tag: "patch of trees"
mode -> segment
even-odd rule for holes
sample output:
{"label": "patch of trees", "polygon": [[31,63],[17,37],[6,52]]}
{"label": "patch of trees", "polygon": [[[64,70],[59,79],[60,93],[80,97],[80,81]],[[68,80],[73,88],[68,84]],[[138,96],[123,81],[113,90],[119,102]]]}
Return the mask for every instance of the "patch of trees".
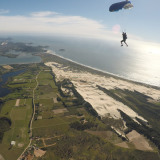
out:
{"label": "patch of trees", "polygon": [[140,113],[142,113],[145,118],[145,114],[147,118],[148,116],[154,118],[159,119],[160,117],[160,111],[159,106],[153,103],[148,102],[148,99],[152,99],[152,98],[139,92],[135,91],[134,92],[127,90],[119,90],[128,96],[125,97],[125,99],[129,102],[130,102],[128,106],[131,106],[129,107],[134,108],[135,105],[138,109],[137,111]]}
{"label": "patch of trees", "polygon": [[126,123],[126,125],[129,129],[130,130],[135,130],[139,133],[142,134],[150,140],[160,149],[160,133],[158,132],[154,129],[147,126],[143,123],[141,125],[137,123],[131,118],[126,114],[123,111],[119,110],[120,113],[123,118],[123,119]]}
{"label": "patch of trees", "polygon": [[63,93],[62,88],[61,90],[62,84],[59,82],[56,83],[56,84],[58,88],[58,90],[61,96],[64,97],[69,97],[67,95]]}
{"label": "patch of trees", "polygon": [[[71,135],[73,136],[68,135],[64,136],[61,140],[57,142],[56,146],[55,151],[54,151],[56,155],[62,159],[69,159],[71,158],[76,159],[78,160],[80,156],[82,156],[84,153],[83,159],[87,160],[88,159],[92,159],[93,159],[93,155],[91,154],[88,155],[88,158],[87,158],[87,154],[84,154],[89,152],[89,150],[95,150],[95,149],[98,145],[98,149],[99,151],[100,147],[103,143],[98,137],[94,137],[90,135],[83,133],[77,133],[77,135]],[[100,152],[96,153],[99,154],[99,153]],[[99,160],[101,160],[100,158]]]}
{"label": "patch of trees", "polygon": [[57,101],[60,102],[61,100],[61,99],[58,95],[57,97]]}
{"label": "patch of trees", "polygon": [[77,99],[73,101],[77,104],[75,105],[84,105],[87,111],[92,115],[96,117],[100,118],[98,114],[93,108],[91,104],[85,101],[83,97],[79,94],[75,88],[75,86],[70,82],[68,82],[70,80],[67,81],[70,85],[70,88],[74,94]]}
{"label": "patch of trees", "polygon": [[81,131],[95,127],[97,127],[97,124],[93,124],[95,123],[89,121],[85,123],[82,123],[78,121],[72,123],[71,122],[70,127],[75,129]]}
{"label": "patch of trees", "polygon": [[[133,101],[128,101],[126,97],[122,97],[121,95],[121,97],[115,94],[114,91],[115,90],[107,90],[107,89],[97,85],[97,87],[109,96],[116,100],[117,101],[118,101],[124,104],[125,105],[126,105],[134,110],[135,110],[134,104],[135,102],[136,101],[132,99],[135,99],[133,97],[129,97],[131,98],[129,99]],[[123,93],[124,91],[124,95],[128,90],[123,90],[125,91],[118,89],[115,91],[122,92]],[[128,92],[127,96],[129,94]],[[131,102],[133,103],[130,103]]]}
{"label": "patch of trees", "polygon": [[116,100],[121,102],[124,103],[126,102],[124,101],[122,101],[124,100],[112,92],[112,90],[109,90],[98,85],[97,84],[98,89],[102,91],[108,95],[109,96]]}
{"label": "patch of trees", "polygon": [[71,83],[69,79],[65,79],[61,82],[59,82],[57,83],[58,89],[59,92],[62,97],[69,97],[70,95],[65,94],[61,89],[61,87],[71,90],[75,96],[76,98],[77,96],[77,100],[74,102],[78,103],[75,105],[79,105],[82,104],[84,100],[83,101],[83,97],[79,94],[75,88],[75,87],[72,82]]}
{"label": "patch of trees", "polygon": [[58,143],[60,144],[56,145],[56,149],[55,154],[61,158],[62,159],[68,159],[72,157],[73,155],[73,147],[70,145],[71,144],[66,141],[63,141],[63,143]]}
{"label": "patch of trees", "polygon": [[[75,88],[75,87],[72,82],[71,83],[69,79],[66,79],[61,82],[63,83],[57,83],[58,89],[60,93],[61,96],[63,97],[67,97],[63,92],[61,89],[61,85],[62,86],[68,89],[71,89],[74,95],[77,99],[72,100],[72,101],[76,106],[80,105],[84,105],[85,109],[86,107],[87,112],[88,112],[92,115],[99,118],[100,119],[99,115],[98,114],[93,108],[91,104],[85,101],[83,97],[79,94]],[[69,107],[64,101],[62,102],[65,107]]]}
{"label": "patch of trees", "polygon": [[84,101],[83,97],[79,94],[75,88],[75,87],[72,83],[72,88],[71,88],[75,96],[75,98],[76,96],[79,101],[79,104],[82,104]]}
{"label": "patch of trees", "polygon": [[[136,91],[133,92],[128,90],[123,90],[119,89],[113,90],[107,90],[107,89],[97,85],[98,88],[111,97],[129,107],[135,111],[140,115],[144,117],[145,119],[150,120],[154,119],[154,120],[158,121],[160,118],[160,107],[159,105],[148,102],[148,99],[152,99],[152,98],[141,93]],[[119,95],[121,96],[118,96]]]}
{"label": "patch of trees", "polygon": [[84,105],[87,111],[92,115],[100,119],[100,117],[96,111],[95,111],[90,103],[86,102],[85,101]]}
{"label": "patch of trees", "polygon": [[149,98],[149,97],[142,94],[138,92],[134,91],[132,94],[132,96],[129,96],[129,91],[127,91],[128,95],[128,96],[125,97],[127,101],[128,101],[135,105],[138,109],[137,111],[142,114],[143,114],[143,118],[144,117],[148,118],[146,117],[157,119],[157,120],[160,119],[160,110],[158,105],[151,103],[148,102],[147,98]]}
{"label": "patch of trees", "polygon": [[4,102],[1,98],[0,101],[0,112],[2,107],[3,106]]}
{"label": "patch of trees", "polygon": [[69,133],[63,137],[56,143],[56,147],[51,147],[46,149],[51,151],[49,152],[53,152],[57,159],[61,159],[66,160],[70,159],[81,160],[116,160],[151,160],[151,159],[155,160],[159,160],[159,156],[158,156],[157,152],[147,152],[131,149],[133,150],[125,149],[120,147],[116,147],[116,146],[108,142],[104,142],[103,139],[99,138],[99,137],[88,134],[84,132],[78,132],[74,131],[76,132]]}
{"label": "patch of trees", "polygon": [[[55,85],[57,85],[57,83],[55,79],[56,79],[55,75],[51,70],[50,73],[52,75]],[[47,69],[48,69],[48,68],[47,67]]]}
{"label": "patch of trees", "polygon": [[11,124],[11,120],[5,117],[0,117],[0,144],[3,138],[4,132],[8,131],[10,128]]}

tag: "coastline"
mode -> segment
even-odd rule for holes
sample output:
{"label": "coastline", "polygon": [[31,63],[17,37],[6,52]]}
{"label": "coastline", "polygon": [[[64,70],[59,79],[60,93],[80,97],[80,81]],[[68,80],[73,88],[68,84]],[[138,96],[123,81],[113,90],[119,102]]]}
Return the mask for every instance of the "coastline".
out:
{"label": "coastline", "polygon": [[132,93],[133,94],[140,94],[146,96],[147,101],[152,100],[150,101],[159,102],[160,100],[160,88],[149,85],[131,81],[132,80],[127,80],[123,78],[91,68],[64,58],[60,56],[58,56],[52,53],[51,56],[46,57],[44,58],[48,58],[44,64],[52,69],[53,73],[54,73],[56,78],[56,82],[61,82],[66,79],[68,79],[72,82],[76,89],[79,94],[83,97],[85,101],[91,104],[94,109],[98,114],[101,117],[110,117],[116,119],[122,119],[121,114],[120,116],[119,110],[123,111],[125,113],[138,123],[136,119],[137,117],[142,120],[146,122],[147,121],[145,118],[138,114],[127,105],[120,101],[118,101],[108,94],[106,92],[114,91],[116,92],[120,90],[121,91],[127,91]]}
{"label": "coastline", "polygon": [[[158,85],[157,85],[146,83],[142,81],[140,81],[130,78],[117,74],[112,73],[107,71],[92,67],[78,62],[70,59],[68,58],[66,58],[57,54],[52,50],[48,50],[48,49],[43,53],[42,54],[48,54],[56,56],[70,62],[80,66],[80,67],[84,67],[94,71],[100,74],[104,74],[104,76],[112,76],[112,77],[121,79],[127,81],[133,82],[138,84],[147,86],[152,87],[158,89],[160,89],[160,86]],[[0,66],[7,65],[21,64],[25,64],[40,63],[44,61],[41,59],[39,60],[41,61],[36,62],[38,61],[32,62],[20,62],[16,63],[18,62],[8,63],[0,64]],[[42,58],[41,57],[41,53],[38,53],[33,56],[38,57]]]}
{"label": "coastline", "polygon": [[132,79],[127,78],[117,74],[112,74],[114,73],[109,72],[96,68],[86,65],[80,63],[72,60],[68,58],[66,58],[57,54],[55,54],[57,53],[51,50],[47,50],[47,52],[45,53],[50,54],[52,55],[60,58],[75,64],[81,66],[79,67],[84,67],[94,71],[102,75],[103,74],[105,76],[109,76],[120,79],[126,81],[132,82],[138,84],[138,85],[142,85],[153,88],[158,89],[160,90],[160,86],[158,86],[142,82],[137,81]]}

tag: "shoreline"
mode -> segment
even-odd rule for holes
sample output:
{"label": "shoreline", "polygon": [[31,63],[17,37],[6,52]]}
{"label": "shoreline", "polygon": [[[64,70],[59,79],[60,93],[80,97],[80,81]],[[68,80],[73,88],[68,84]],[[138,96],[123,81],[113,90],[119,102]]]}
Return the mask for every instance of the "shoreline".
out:
{"label": "shoreline", "polygon": [[[96,72],[99,72],[100,74],[104,74],[104,76],[109,76],[123,80],[135,83],[139,85],[143,85],[149,87],[155,88],[156,89],[160,89],[160,86],[147,83],[134,80],[135,79],[127,78],[126,77],[116,74],[106,71],[96,68],[86,65],[70,59],[68,58],[66,58],[60,55],[56,54],[57,53],[51,50],[47,50],[44,54],[43,52],[44,56],[45,54],[49,54],[57,57],[67,61],[76,64],[74,65],[79,65],[80,67],[84,67]],[[40,57],[41,59],[41,61],[39,62],[28,62],[12,63],[0,64],[0,66],[9,65],[21,65],[25,64],[23,65],[38,63],[44,63],[42,58],[41,57],[41,53],[40,55],[38,55],[40,54],[34,55]]]}
{"label": "shoreline", "polygon": [[88,68],[94,71],[99,72],[102,74],[107,75],[105,76],[110,76],[116,78],[126,81],[127,81],[138,84],[139,85],[143,85],[147,87],[151,87],[157,89],[159,89],[160,91],[160,86],[150,84],[142,82],[137,81],[132,79],[126,78],[117,74],[117,75],[113,73],[108,72],[100,69],[96,68],[83,64],[80,63],[75,61],[68,58],[62,57],[64,56],[57,55],[54,51],[50,50],[46,50],[48,51],[45,53],[50,54],[54,56],[58,56],[57,57],[65,60],[80,66],[83,67]]}
{"label": "shoreline", "polygon": [[85,101],[91,104],[101,118],[102,117],[111,116],[112,118],[117,119],[122,118],[119,112],[119,110],[120,110],[127,114],[135,121],[136,121],[136,117],[144,121],[146,121],[146,119],[142,117],[135,112],[128,106],[122,102],[118,101],[108,94],[106,92],[114,90],[115,92],[120,91],[128,91],[134,94],[139,94],[143,95],[147,97],[146,101],[153,100],[151,101],[159,102],[160,100],[160,88],[149,85],[131,81],[132,80],[127,80],[117,76],[102,72],[98,70],[92,69],[94,68],[83,66],[85,65],[78,64],[70,60],[65,59],[52,53],[52,54],[49,55],[44,58],[46,58],[45,65],[51,68],[56,78],[56,82],[61,82],[66,79],[69,79],[71,82],[75,87],[78,93],[83,97]]}

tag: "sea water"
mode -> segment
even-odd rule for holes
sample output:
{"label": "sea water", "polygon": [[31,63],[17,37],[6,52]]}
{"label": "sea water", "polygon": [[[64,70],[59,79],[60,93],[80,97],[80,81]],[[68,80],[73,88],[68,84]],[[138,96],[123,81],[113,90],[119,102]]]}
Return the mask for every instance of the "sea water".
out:
{"label": "sea water", "polygon": [[20,42],[25,42],[29,43],[30,41],[34,45],[42,45],[47,46],[56,54],[72,60],[79,63],[107,72],[108,72],[121,77],[132,80],[160,87],[160,54],[147,52],[139,51],[132,47],[132,44],[129,44],[129,47],[124,46],[122,47],[120,46],[120,42],[116,43],[111,42],[106,40],[100,40],[88,38],[84,38],[64,37],[52,36],[54,37],[14,37],[13,40]]}

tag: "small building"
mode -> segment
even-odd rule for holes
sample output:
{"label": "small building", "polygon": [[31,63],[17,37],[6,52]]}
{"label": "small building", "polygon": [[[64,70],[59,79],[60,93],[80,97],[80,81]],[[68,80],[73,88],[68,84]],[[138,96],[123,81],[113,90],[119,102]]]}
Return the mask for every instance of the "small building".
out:
{"label": "small building", "polygon": [[11,145],[14,146],[15,146],[16,142],[15,141],[11,141]]}

